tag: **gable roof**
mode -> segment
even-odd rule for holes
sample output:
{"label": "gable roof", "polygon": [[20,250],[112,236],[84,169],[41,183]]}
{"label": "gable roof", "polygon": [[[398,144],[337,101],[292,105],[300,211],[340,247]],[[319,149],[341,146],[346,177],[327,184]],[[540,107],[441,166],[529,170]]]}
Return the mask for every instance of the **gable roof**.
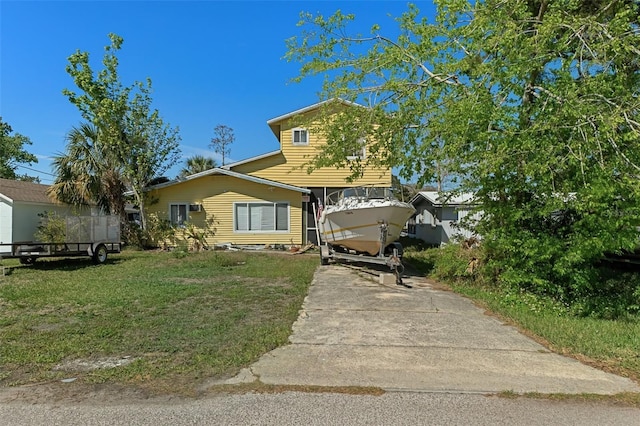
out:
{"label": "gable roof", "polygon": [[303,188],[274,181],[254,176],[248,175],[217,167],[182,178],[151,186],[145,189],[159,189],[202,177],[213,175],[224,175],[233,177],[256,183],[275,187],[307,194],[311,193],[310,189]]}
{"label": "gable roof", "polygon": [[255,161],[281,154],[282,152],[281,150],[278,150],[270,152],[267,153],[252,157],[222,166],[220,168],[224,169],[229,170],[234,167],[237,166]]}
{"label": "gable roof", "polygon": [[10,202],[25,202],[32,203],[57,204],[45,193],[50,186],[31,182],[4,179],[0,178],[0,197],[5,199]]}
{"label": "gable roof", "polygon": [[419,203],[422,198],[435,206],[440,206],[445,205],[452,206],[467,205],[474,204],[474,194],[470,192],[449,194],[436,191],[420,191],[411,199],[410,203],[414,205]]}
{"label": "gable roof", "polygon": [[332,98],[327,100],[319,102],[285,114],[278,116],[267,121],[267,123],[271,129],[274,134],[278,137],[279,135],[279,131],[277,127],[277,124],[283,121],[304,113],[318,109],[330,103],[336,102],[344,105],[351,106],[355,106],[365,108],[363,105],[353,102],[338,98]]}

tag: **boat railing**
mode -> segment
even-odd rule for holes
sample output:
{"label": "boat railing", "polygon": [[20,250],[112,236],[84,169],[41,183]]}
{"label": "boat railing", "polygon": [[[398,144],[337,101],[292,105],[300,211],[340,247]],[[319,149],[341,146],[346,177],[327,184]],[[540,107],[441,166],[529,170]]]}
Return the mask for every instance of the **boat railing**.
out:
{"label": "boat railing", "polygon": [[355,199],[362,202],[373,199],[382,200],[396,199],[392,189],[387,187],[354,187],[352,188],[348,188],[333,192],[327,196],[326,203],[328,205],[335,205],[347,199]]}

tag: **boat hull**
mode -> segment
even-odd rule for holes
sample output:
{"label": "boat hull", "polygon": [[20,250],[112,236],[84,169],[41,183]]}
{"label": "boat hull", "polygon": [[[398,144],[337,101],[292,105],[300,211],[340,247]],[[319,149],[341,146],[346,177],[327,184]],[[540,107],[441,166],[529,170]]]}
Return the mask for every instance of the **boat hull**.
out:
{"label": "boat hull", "polygon": [[381,224],[387,224],[386,246],[397,240],[407,220],[416,211],[410,204],[398,202],[393,204],[384,201],[379,204],[371,203],[367,206],[344,209],[328,207],[322,214],[319,224],[319,228],[322,239],[329,244],[341,246],[359,252],[367,253],[371,255],[377,255],[381,249]]}

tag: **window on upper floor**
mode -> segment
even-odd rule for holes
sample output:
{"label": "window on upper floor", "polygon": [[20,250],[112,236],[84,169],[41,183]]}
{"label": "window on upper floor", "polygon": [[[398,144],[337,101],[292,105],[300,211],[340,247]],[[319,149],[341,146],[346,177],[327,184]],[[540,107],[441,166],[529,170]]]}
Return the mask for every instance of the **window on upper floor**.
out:
{"label": "window on upper floor", "polygon": [[352,151],[350,155],[347,156],[347,160],[365,159],[366,155],[366,140],[363,136],[357,140],[357,148]]}
{"label": "window on upper floor", "polygon": [[293,145],[308,145],[308,132],[306,129],[300,128],[295,128],[292,130],[293,134],[292,137]]}

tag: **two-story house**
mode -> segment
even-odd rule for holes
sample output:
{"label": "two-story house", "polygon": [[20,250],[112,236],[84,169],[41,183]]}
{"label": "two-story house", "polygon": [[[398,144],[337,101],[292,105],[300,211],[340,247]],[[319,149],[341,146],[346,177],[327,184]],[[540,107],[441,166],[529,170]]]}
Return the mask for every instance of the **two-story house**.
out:
{"label": "two-story house", "polygon": [[[319,199],[323,200],[327,194],[342,188],[365,185],[391,187],[391,171],[385,168],[367,167],[361,178],[353,182],[347,182],[350,170],[331,167],[321,168],[309,173],[301,166],[321,150],[324,143],[322,138],[309,132],[307,128],[295,126],[299,117],[314,113],[329,101],[324,101],[266,121],[280,144],[278,150],[192,175],[185,178],[164,183],[149,188],[150,195],[157,201],[148,209],[170,220],[177,227],[188,220],[200,228],[210,219],[215,218],[216,235],[207,242],[230,242],[234,244],[297,244],[316,243],[316,237],[313,206]],[[340,103],[344,108],[357,107],[347,103]],[[359,155],[367,156],[365,146]]]}

